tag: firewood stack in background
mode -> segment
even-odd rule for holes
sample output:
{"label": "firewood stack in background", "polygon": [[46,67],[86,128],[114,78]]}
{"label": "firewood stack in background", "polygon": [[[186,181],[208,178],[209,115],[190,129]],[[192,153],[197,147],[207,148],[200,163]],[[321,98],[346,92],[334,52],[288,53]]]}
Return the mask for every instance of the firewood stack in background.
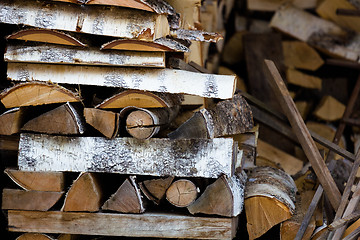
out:
{"label": "firewood stack in background", "polygon": [[238,239],[341,239],[342,235],[354,240],[358,233],[359,158],[357,153],[360,79],[356,82],[359,66],[359,2],[331,0],[316,1],[224,0],[112,0],[2,0],[0,4],[1,47],[6,64],[1,65],[1,105],[0,125],[2,166],[2,228],[8,239],[118,239],[123,238]]}

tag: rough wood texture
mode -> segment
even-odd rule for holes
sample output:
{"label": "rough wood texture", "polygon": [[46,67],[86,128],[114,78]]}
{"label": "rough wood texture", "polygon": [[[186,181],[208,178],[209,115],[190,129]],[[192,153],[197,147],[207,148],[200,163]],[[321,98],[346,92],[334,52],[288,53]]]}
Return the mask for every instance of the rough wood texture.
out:
{"label": "rough wood texture", "polygon": [[224,175],[219,178],[212,184],[208,186],[202,194],[193,204],[188,207],[189,212],[193,214],[199,213],[220,215],[221,216],[233,217],[238,215],[242,212],[244,199],[245,184],[247,177],[244,171],[238,173],[231,177],[228,177]]}
{"label": "rough wood texture", "polygon": [[69,135],[83,134],[85,130],[83,115],[78,108],[68,102],[37,117],[25,123],[21,130],[24,131],[28,131],[40,133],[54,134]]}
{"label": "rough wood texture", "polygon": [[213,108],[207,109],[202,109],[175,131],[169,134],[169,137],[174,139],[179,138],[187,138],[191,137],[196,138],[212,138],[243,133],[252,129],[253,127],[253,119],[251,109],[247,102],[240,94],[236,94],[233,99],[220,102]]}
{"label": "rough wood texture", "polygon": [[63,87],[56,85],[48,83],[34,82],[27,82],[18,84],[13,87],[4,90],[0,95],[1,102],[3,103],[6,108],[18,107],[25,106],[30,106],[46,104],[68,102],[79,102],[80,100],[79,96]]}
{"label": "rough wood texture", "polygon": [[287,67],[291,68],[295,68],[314,71],[316,70],[324,64],[324,61],[316,51],[316,50],[311,47],[307,44],[303,42],[299,41],[283,41],[282,43],[284,58],[284,63]]}
{"label": "rough wood texture", "polygon": [[80,32],[92,34],[118,37],[125,38],[138,38],[151,40],[163,37],[169,34],[169,25],[166,16],[132,9],[122,8],[110,8],[103,6],[79,6],[60,3],[51,3],[44,5],[38,4],[34,1],[24,1],[18,0],[14,1],[8,0],[1,1],[0,8],[4,10],[0,16],[0,22],[11,24],[22,24],[40,28],[62,30],[74,32]]}
{"label": "rough wood texture", "polygon": [[30,29],[26,29],[18,31],[6,37],[7,40],[12,39],[28,41],[42,42],[49,43],[65,45],[70,46],[86,47],[87,45],[83,43],[74,37],[70,35],[63,32],[53,30],[49,29],[36,29],[32,28]]}
{"label": "rough wood texture", "polygon": [[180,104],[180,96],[172,94],[151,92],[146,91],[134,90],[125,90],[106,99],[101,103],[96,106],[96,108],[104,108],[102,109],[111,108],[113,109],[118,108],[123,108],[131,106],[142,108],[151,108],[172,107],[175,105]]}
{"label": "rough wood texture", "polygon": [[327,95],[322,98],[319,104],[314,112],[314,115],[322,120],[329,121],[335,121],[341,119],[345,111],[346,106],[333,97],[329,95]]}
{"label": "rough wood texture", "polygon": [[243,37],[243,41],[245,52],[245,57],[247,70],[249,79],[248,83],[250,93],[255,97],[264,102],[274,109],[279,109],[279,106],[268,82],[266,77],[266,73],[264,69],[263,60],[266,59],[270,59],[274,61],[279,68],[281,73],[284,67],[283,64],[283,57],[281,41],[281,35],[273,33],[267,33],[265,34],[248,34]]}
{"label": "rough wood texture", "polygon": [[102,207],[103,210],[109,210],[124,213],[143,213],[145,210],[145,208],[140,191],[135,181],[135,176],[131,176],[125,180],[115,193],[106,201]]}
{"label": "rough wood texture", "polygon": [[97,176],[93,173],[85,172],[87,173],[81,173],[77,179],[73,183],[66,195],[63,207],[62,206],[62,211],[69,212],[94,212],[99,211],[102,204],[102,191]]}
{"label": "rough wood texture", "polygon": [[156,204],[158,205],[165,195],[167,190],[171,184],[174,178],[173,176],[170,176],[166,178],[162,178],[147,180],[144,181],[139,183],[140,188],[145,196]]}
{"label": "rough wood texture", "polygon": [[84,108],[84,116],[87,123],[96,129],[105,136],[110,139],[115,137],[118,133],[120,121],[119,117],[119,113],[116,113],[109,111],[93,108]]}
{"label": "rough wood texture", "polygon": [[7,168],[4,172],[18,185],[25,190],[42,191],[47,191],[60,192],[64,190],[64,172],[43,172],[27,171],[23,171]]}
{"label": "rough wood texture", "polygon": [[294,157],[279,149],[259,139],[257,142],[257,166],[259,158],[265,159],[278,165],[287,173],[290,175],[293,175],[302,170],[303,166],[303,161]]}
{"label": "rough wood texture", "polygon": [[21,170],[40,171],[73,171],[78,172],[85,171],[123,173],[121,174],[164,176],[195,177],[216,178],[223,173],[232,177],[234,170],[234,164],[236,153],[233,139],[219,138],[209,140],[205,139],[192,139],[178,140],[160,139],[139,140],[132,138],[116,138],[111,140],[100,137],[73,137],[25,134],[21,134],[19,146],[19,156],[18,165]]}
{"label": "rough wood texture", "polygon": [[196,73],[179,70],[167,69],[126,68],[83,66],[57,65],[49,65],[43,64],[40,66],[36,64],[8,63],[8,78],[15,81],[25,81],[34,79],[46,82],[50,80],[55,83],[78,84],[114,87],[120,87],[128,89],[133,89],[160,92],[175,93],[184,93],[202,96],[204,97],[225,99],[232,98],[234,93],[236,80],[235,76]]}
{"label": "rough wood texture", "polygon": [[245,199],[245,207],[247,222],[247,229],[251,240],[259,237],[262,235],[275,225],[288,219],[292,216],[295,210],[295,203],[294,205],[296,189],[295,183],[289,175],[282,171],[268,167],[256,167],[249,175],[246,186]]}
{"label": "rough wood texture", "polygon": [[16,240],[54,240],[54,239],[44,234],[38,233],[25,233],[16,238]]}
{"label": "rough wood texture", "polygon": [[217,33],[201,31],[202,30],[194,30],[178,29],[174,29],[176,30],[171,30],[170,34],[175,37],[184,40],[194,41],[207,42],[211,42],[216,43],[220,40],[224,38],[223,37],[221,34]]}
{"label": "rough wood texture", "polygon": [[169,188],[167,189],[166,194],[166,199],[173,205],[179,207],[186,207],[193,203],[196,199],[198,195],[198,191],[197,187],[192,181],[185,179],[179,179],[171,184]]}
{"label": "rough wood texture", "polygon": [[72,234],[100,235],[107,236],[151,237],[172,238],[209,239],[234,239],[237,226],[237,218],[216,218],[194,217],[171,214],[167,214],[145,213],[140,215],[134,214],[116,214],[94,213],[45,212],[25,211],[15,211],[11,210],[8,212],[9,226],[9,231],[30,232],[39,232],[56,233],[60,232]]}
{"label": "rough wood texture", "polygon": [[286,72],[286,78],[288,83],[296,85],[302,87],[306,88],[315,89],[321,90],[322,86],[322,79],[318,77],[303,73],[300,71],[293,69],[288,68]]}
{"label": "rough wood texture", "polygon": [[143,41],[131,39],[119,39],[106,43],[101,46],[101,50],[108,49],[125,50],[140,51],[163,52],[189,52],[189,48],[177,41],[173,39],[167,38],[158,38],[160,39],[156,39],[153,41]]}
{"label": "rough wood texture", "polygon": [[47,211],[57,203],[64,193],[64,192],[37,191],[29,191],[14,189],[3,189],[2,196],[2,209],[23,210],[30,210]]}
{"label": "rough wood texture", "polygon": [[279,30],[297,39],[308,43],[329,55],[344,58],[353,61],[358,61],[359,57],[359,44],[357,44],[360,35],[356,34],[350,35],[348,31],[344,30],[334,23],[318,17],[287,4],[280,7],[273,17],[270,23],[270,26]]}
{"label": "rough wood texture", "polygon": [[0,115],[0,135],[11,135],[17,133],[19,133],[21,128],[24,123],[24,116],[23,118],[24,109],[22,108],[14,108],[5,112]]}
{"label": "rough wood texture", "polygon": [[158,52],[147,52],[125,51],[117,51],[113,50],[101,51],[95,48],[81,48],[65,46],[47,45],[39,44],[41,45],[27,44],[9,44],[4,55],[4,60],[10,62],[24,62],[39,63],[62,64],[100,65],[121,66],[148,67],[152,67],[165,68],[165,54]]}
{"label": "rough wood texture", "polygon": [[359,19],[358,17],[354,16],[343,16],[336,13],[337,9],[345,9],[354,10],[358,9],[349,1],[345,0],[327,0],[321,2],[316,9],[316,11],[319,15],[321,17],[325,19],[328,19],[347,29],[350,29],[357,32],[360,32]]}
{"label": "rough wood texture", "polygon": [[270,75],[269,80],[280,104],[282,108],[286,114],[295,133],[298,138],[300,143],[314,170],[323,188],[333,207],[336,208],[338,207],[340,201],[341,195],[335,183],[316,146],[314,141],[311,136],[305,124],[296,108],[295,104],[290,96],[286,87],[274,63],[269,60],[265,60],[268,72]]}
{"label": "rough wood texture", "polygon": [[175,106],[171,108],[156,108],[149,109],[133,107],[128,107],[121,110],[120,115],[121,117],[126,115],[126,131],[132,136],[138,139],[148,139],[156,135],[160,130],[165,128],[169,126],[172,121],[177,115],[179,111],[179,106]]}

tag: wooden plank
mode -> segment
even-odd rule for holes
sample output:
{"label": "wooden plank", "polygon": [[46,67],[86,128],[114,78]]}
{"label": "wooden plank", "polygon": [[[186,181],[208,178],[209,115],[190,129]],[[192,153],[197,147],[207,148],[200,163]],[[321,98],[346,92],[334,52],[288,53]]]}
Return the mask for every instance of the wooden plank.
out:
{"label": "wooden plank", "polygon": [[154,67],[165,68],[165,54],[160,52],[147,52],[125,51],[117,51],[113,50],[101,51],[95,48],[79,48],[67,46],[53,45],[47,45],[39,44],[35,45],[31,44],[8,44],[6,52],[4,55],[4,60],[10,62],[48,63],[53,64],[69,64],[92,65],[134,66],[137,67]]}
{"label": "wooden plank", "polygon": [[36,3],[36,1],[6,0],[0,2],[0,8],[4,10],[0,13],[0,22],[10,24],[21,24],[40,28],[62,30],[73,32],[79,32],[91,34],[110,36],[124,38],[138,38],[150,40],[156,39],[168,35],[170,31],[168,22],[166,16],[143,11],[125,8],[98,6],[80,6],[63,3],[50,3],[45,5]]}
{"label": "wooden plank", "polygon": [[34,64],[8,63],[8,78],[15,81],[23,81],[36,80],[45,82],[50,81],[57,83],[72,84],[78,84],[113,87],[122,87],[128,89],[134,89],[159,92],[176,93],[186,93],[211,98],[216,98],[225,99],[232,98],[235,90],[236,76],[207,74],[189,72],[181,70],[167,69],[125,68],[85,66]]}
{"label": "wooden plank", "polygon": [[47,211],[57,203],[59,199],[63,196],[64,192],[37,191],[29,191],[14,189],[3,189],[2,196],[2,209],[23,210],[28,210]]}
{"label": "wooden plank", "polygon": [[21,134],[20,140],[19,155],[18,163],[20,170],[35,171],[41,171],[108,172],[136,175],[140,175],[194,177],[216,178],[222,174],[232,176],[234,172],[234,163],[236,156],[233,139],[221,138],[211,139],[193,139],[175,140],[155,138],[147,140],[140,140],[132,138],[116,138],[111,140],[100,137],[73,137],[27,134]]}
{"label": "wooden plank", "polygon": [[8,211],[9,227],[9,231],[24,232],[64,233],[73,234],[97,235],[110,236],[148,237],[175,238],[206,239],[234,239],[237,226],[237,218],[223,218],[193,217],[180,215],[155,213],[133,214],[83,213],[72,213],[49,211],[51,212],[21,211],[13,211]]}
{"label": "wooden plank", "polygon": [[305,153],[309,160],[319,180],[333,207],[336,209],[338,208],[340,201],[341,195],[331,175],[312,138],[305,124],[296,108],[295,104],[290,96],[286,87],[279,73],[276,68],[275,64],[270,60],[265,60],[268,72],[270,75],[269,80],[272,87],[280,103],[282,108],[286,113],[291,125],[301,144]]}

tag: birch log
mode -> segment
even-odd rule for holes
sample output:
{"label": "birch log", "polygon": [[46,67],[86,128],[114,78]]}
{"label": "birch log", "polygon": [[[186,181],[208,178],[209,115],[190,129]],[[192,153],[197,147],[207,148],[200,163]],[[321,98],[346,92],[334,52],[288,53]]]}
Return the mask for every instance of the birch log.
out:
{"label": "birch log", "polygon": [[256,167],[250,174],[246,185],[245,200],[245,207],[247,222],[247,229],[251,240],[259,237],[262,235],[275,225],[288,219],[294,214],[295,208],[294,200],[295,202],[296,185],[290,176],[283,171],[267,167]]}
{"label": "birch log", "polygon": [[155,108],[172,107],[180,104],[181,100],[181,95],[176,95],[172,94],[151,92],[146,91],[134,90],[125,90],[106,99],[101,103],[96,106],[96,108],[107,109],[124,108],[130,106],[141,108]]}
{"label": "birch log", "polygon": [[177,207],[186,207],[193,203],[196,199],[198,195],[198,189],[196,185],[191,181],[187,179],[179,179],[171,184],[169,188],[167,189],[166,194],[166,199],[173,205]]}
{"label": "birch log", "polygon": [[176,52],[189,52],[189,48],[177,41],[173,39],[167,38],[158,38],[160,39],[156,39],[153,41],[144,41],[132,39],[119,39],[106,43],[101,46],[101,50],[108,49],[126,50],[139,51],[163,52],[175,51]]}
{"label": "birch log", "polygon": [[2,198],[2,209],[23,210],[30,210],[47,211],[57,203],[62,196],[63,196],[64,192],[37,191],[27,191],[15,189],[3,189]]}
{"label": "birch log", "polygon": [[13,169],[7,168],[4,172],[12,180],[19,186],[25,190],[43,191],[47,191],[60,192],[64,190],[65,181],[64,179],[65,177],[63,172],[45,172],[25,171],[21,171]]}
{"label": "birch log", "polygon": [[245,184],[247,177],[244,171],[231,177],[226,176],[224,175],[217,179],[213,184],[209,185],[198,199],[192,204],[187,208],[191,214],[201,213],[208,214],[214,214],[222,216],[231,217],[235,217],[239,215],[242,211],[244,203],[244,198]]}
{"label": "birch log", "polygon": [[5,61],[12,62],[46,63],[53,64],[70,64],[93,65],[127,66],[144,67],[152,67],[165,68],[165,54],[160,52],[146,52],[124,51],[117,51],[111,50],[103,51],[93,48],[79,48],[67,46],[51,45],[46,45],[40,44],[36,45],[32,44],[9,44],[5,53],[4,56]]}
{"label": "birch log", "polygon": [[8,63],[7,75],[10,80],[19,81],[23,81],[36,80],[45,82],[50,81],[55,83],[91,85],[113,87],[121,87],[127,89],[134,89],[159,92],[176,93],[184,93],[196,95],[204,97],[225,99],[232,98],[235,90],[236,76],[195,73],[181,70],[167,69],[127,68],[104,67],[59,65],[11,63]]}
{"label": "birch log", "polygon": [[35,132],[40,133],[55,134],[68,135],[79,134],[83,134],[85,130],[85,121],[78,107],[71,104],[68,102],[35,118],[25,123],[21,130]]}
{"label": "birch log", "polygon": [[152,201],[157,205],[159,205],[160,201],[165,197],[166,191],[169,187],[174,179],[173,175],[168,177],[164,178],[159,178],[147,180],[144,181],[139,183],[139,186],[143,193],[148,199]]}
{"label": "birch log", "polygon": [[107,172],[136,175],[171,176],[216,178],[222,174],[232,176],[234,172],[234,163],[236,159],[237,150],[235,145],[233,139],[221,138],[211,139],[213,140],[201,139],[170,140],[165,138],[159,139],[139,140],[132,138],[116,138],[111,140],[100,137],[73,137],[27,134],[21,134],[19,146],[19,156],[18,163],[20,170],[35,171],[40,171]]}
{"label": "birch log", "polygon": [[10,88],[4,90],[0,95],[1,102],[3,103],[6,108],[18,107],[25,106],[33,106],[47,104],[55,103],[72,102],[79,102],[80,98],[77,94],[63,87],[54,84],[38,82],[27,82],[18,84]]}
{"label": "birch log", "polygon": [[20,211],[8,210],[9,227],[9,231],[22,232],[67,233],[72,234],[98,235],[107,236],[123,236],[148,238],[152,237],[167,238],[211,239],[225,239],[230,240],[235,237],[238,218],[196,217],[173,214],[154,213],[134,214],[121,214],[99,213],[78,213],[50,211],[46,212],[28,211]]}
{"label": "birch log", "polygon": [[2,9],[0,16],[0,22],[10,24],[21,24],[40,28],[62,30],[73,32],[81,32],[90,34],[103,35],[124,38],[138,38],[150,40],[156,39],[168,35],[170,31],[168,22],[166,16],[148,12],[132,9],[114,7],[96,6],[79,6],[62,3],[49,3],[45,5],[39,4],[35,1],[7,0],[0,1],[0,9]]}
{"label": "birch log", "polygon": [[48,29],[29,28],[31,29],[24,29],[16,32],[6,37],[7,40],[12,39],[28,41],[42,42],[49,43],[65,45],[69,46],[86,47],[87,47],[87,45],[76,38],[66,33],[49,29]]}
{"label": "birch log", "polygon": [[53,238],[44,234],[38,233],[25,233],[21,235],[15,240],[54,240]]}

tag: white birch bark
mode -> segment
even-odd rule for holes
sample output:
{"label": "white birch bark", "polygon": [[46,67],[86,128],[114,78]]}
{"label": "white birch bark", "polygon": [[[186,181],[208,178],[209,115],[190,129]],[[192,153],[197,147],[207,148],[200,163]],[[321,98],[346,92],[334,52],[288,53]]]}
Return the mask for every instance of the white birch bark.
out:
{"label": "white birch bark", "polygon": [[114,87],[121,87],[127,89],[134,89],[158,92],[177,93],[185,93],[204,97],[226,99],[233,98],[236,80],[236,75],[221,75],[197,73],[182,70],[170,69],[158,69],[138,68],[125,68],[107,67],[85,66],[59,65],[14,63],[8,63],[7,75],[10,80],[17,81],[26,81],[35,80],[47,82],[50,81],[55,83],[92,85]]}
{"label": "white birch bark", "polygon": [[204,139],[193,139],[181,140],[159,139],[139,140],[132,138],[116,138],[112,140],[100,137],[72,137],[30,134],[21,134],[19,145],[19,154],[18,161],[19,169],[25,171],[59,171],[82,172],[107,172],[134,175],[193,177],[216,178],[223,174],[230,176],[234,174],[235,162],[233,151],[235,151],[233,139],[227,138],[218,138],[210,140]]}

